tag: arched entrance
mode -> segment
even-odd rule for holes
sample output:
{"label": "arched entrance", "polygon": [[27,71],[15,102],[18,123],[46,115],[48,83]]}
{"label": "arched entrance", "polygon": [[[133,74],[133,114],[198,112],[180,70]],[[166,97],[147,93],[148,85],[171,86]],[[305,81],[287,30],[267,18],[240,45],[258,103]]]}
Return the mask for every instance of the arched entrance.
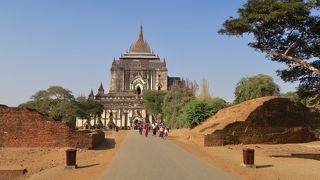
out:
{"label": "arched entrance", "polygon": [[144,88],[146,84],[146,83],[140,75],[137,75],[134,80],[130,83],[130,89],[133,90],[134,90],[134,91],[137,95],[141,95],[143,92]]}
{"label": "arched entrance", "polygon": [[136,90],[138,95],[141,95],[141,89],[139,85]]}

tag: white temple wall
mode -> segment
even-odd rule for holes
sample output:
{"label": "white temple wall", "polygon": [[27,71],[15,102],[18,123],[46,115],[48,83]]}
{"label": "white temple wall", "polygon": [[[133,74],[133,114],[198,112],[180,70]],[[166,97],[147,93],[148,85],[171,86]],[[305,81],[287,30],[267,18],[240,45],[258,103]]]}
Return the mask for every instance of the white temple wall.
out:
{"label": "white temple wall", "polygon": [[[114,109],[112,110],[104,109],[103,112],[100,117],[99,117],[93,118],[90,121],[91,126],[98,123],[98,119],[100,118],[101,122],[105,128],[108,124],[110,120],[110,115],[111,111],[113,115],[113,121],[117,126],[122,128],[125,127],[126,117],[127,119],[127,127],[129,127],[131,126],[130,121],[135,115],[135,110],[130,109],[128,110]],[[76,127],[81,128],[83,128],[87,120],[86,119],[76,118]],[[144,119],[146,119],[147,114],[145,109],[141,110],[138,111],[140,111],[143,118]],[[150,114],[149,116],[149,120],[152,120],[152,118]],[[127,118],[126,116],[127,113]]]}

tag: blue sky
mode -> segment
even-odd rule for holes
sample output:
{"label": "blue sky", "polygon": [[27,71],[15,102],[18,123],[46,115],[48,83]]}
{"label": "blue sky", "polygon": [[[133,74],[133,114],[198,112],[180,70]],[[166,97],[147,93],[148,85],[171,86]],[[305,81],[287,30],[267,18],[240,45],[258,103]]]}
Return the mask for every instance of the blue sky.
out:
{"label": "blue sky", "polygon": [[19,1],[12,0],[8,1],[0,1],[0,104],[15,106],[27,101],[36,92],[54,85],[60,85],[72,91],[75,96],[88,95],[92,87],[96,94],[100,81],[104,84],[105,90],[109,90],[110,67],[114,57],[118,57],[128,49],[131,43],[137,39],[139,26],[143,24],[145,38],[149,43],[154,52],[166,60],[170,76],[179,76],[200,82],[203,76],[209,79],[211,95],[224,98],[228,101],[233,101],[234,97],[233,93],[236,84],[242,77],[255,75],[261,73],[271,75],[280,86],[282,92],[294,91],[297,84],[285,83],[277,76],[275,71],[285,66],[265,59],[265,55],[255,51],[247,46],[250,37],[237,38],[219,35],[217,32],[227,18],[231,16],[237,16],[237,9],[244,4],[245,0],[224,0],[214,1],[210,0],[194,1],[189,0],[183,1],[164,0],[160,1],[142,0],[131,1],[109,0],[90,1],[86,0],[39,0]]}

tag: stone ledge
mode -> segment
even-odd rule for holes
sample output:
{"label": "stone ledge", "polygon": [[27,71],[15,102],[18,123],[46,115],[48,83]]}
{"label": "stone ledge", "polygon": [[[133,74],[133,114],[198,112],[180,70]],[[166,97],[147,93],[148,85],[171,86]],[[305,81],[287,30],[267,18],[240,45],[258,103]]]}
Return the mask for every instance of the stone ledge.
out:
{"label": "stone ledge", "polygon": [[8,180],[15,179],[22,176],[26,173],[27,173],[27,169],[14,169],[10,170],[0,170],[0,179],[3,180]]}

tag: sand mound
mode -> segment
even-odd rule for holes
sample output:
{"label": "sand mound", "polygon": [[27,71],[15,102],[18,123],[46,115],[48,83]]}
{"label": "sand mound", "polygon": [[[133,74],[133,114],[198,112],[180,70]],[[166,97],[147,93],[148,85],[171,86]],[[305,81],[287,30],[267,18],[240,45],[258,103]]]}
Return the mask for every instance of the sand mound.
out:
{"label": "sand mound", "polygon": [[218,129],[222,129],[226,126],[231,123],[237,122],[241,122],[245,121],[248,117],[256,108],[260,106],[265,102],[270,100],[273,99],[280,98],[277,96],[266,96],[268,97],[264,97],[246,101],[236,105],[222,109],[217,113],[213,116],[212,116],[198,126],[193,129],[192,128],[192,132],[203,134],[203,135],[210,134],[216,130]]}
{"label": "sand mound", "polygon": [[204,138],[204,145],[207,146],[231,144],[237,144],[241,143],[245,144],[252,143],[285,143],[308,142],[314,140],[313,134],[308,129],[309,120],[313,118],[308,108],[299,103],[295,103],[286,98],[282,98],[274,96],[254,99],[244,102],[221,110],[216,114],[208,119],[190,131],[194,134],[201,134]]}

